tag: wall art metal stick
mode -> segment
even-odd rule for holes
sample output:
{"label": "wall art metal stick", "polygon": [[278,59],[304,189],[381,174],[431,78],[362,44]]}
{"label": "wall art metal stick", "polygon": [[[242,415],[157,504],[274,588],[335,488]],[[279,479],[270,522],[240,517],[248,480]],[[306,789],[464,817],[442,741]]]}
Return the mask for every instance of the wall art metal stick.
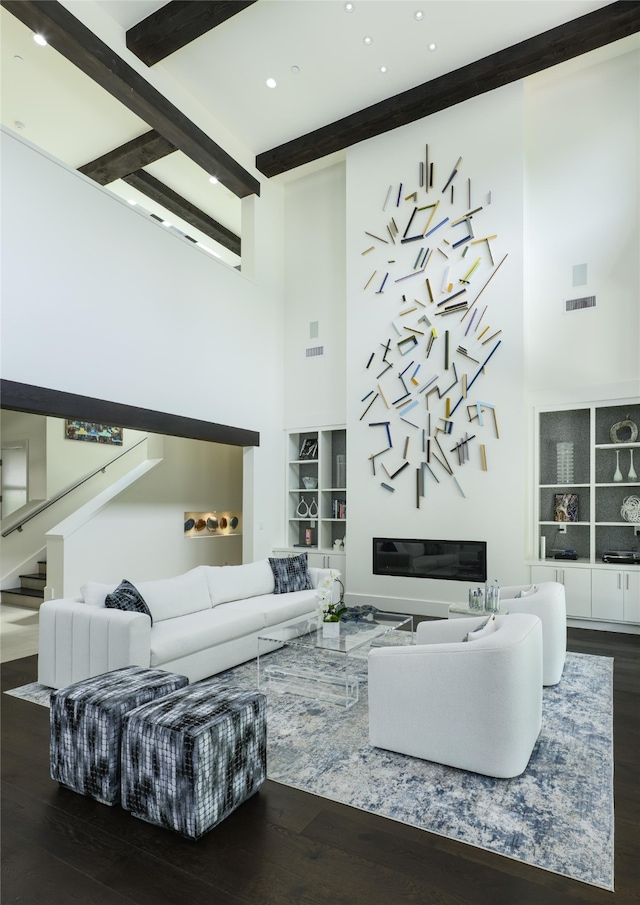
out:
{"label": "wall art metal stick", "polygon": [[[494,279],[507,260],[509,254],[496,255],[501,240],[489,221],[491,191],[487,192],[483,202],[472,207],[471,178],[465,172],[464,156],[459,156],[454,166],[444,160],[441,172],[450,174],[434,200],[434,152],[428,144],[416,168],[417,186],[401,183],[384,186],[374,219],[364,231],[366,245],[360,255],[373,259],[362,293],[373,302],[388,309],[390,332],[367,356],[362,369],[368,384],[361,386],[361,422],[370,435],[371,476],[382,490],[392,493],[408,480],[417,509],[426,503],[430,484],[449,483],[453,491],[467,499],[468,476],[488,471],[488,445],[500,439],[496,404],[475,396],[504,339],[502,329],[492,316],[490,296]],[[435,325],[437,317],[445,319],[440,330]],[[464,490],[458,475],[465,469]],[[476,196],[478,180],[473,181]]]}

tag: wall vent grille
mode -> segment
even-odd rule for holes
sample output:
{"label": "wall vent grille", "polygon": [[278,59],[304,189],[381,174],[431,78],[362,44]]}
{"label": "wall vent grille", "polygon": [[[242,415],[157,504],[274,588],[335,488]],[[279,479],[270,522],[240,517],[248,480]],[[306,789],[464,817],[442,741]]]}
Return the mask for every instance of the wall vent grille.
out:
{"label": "wall vent grille", "polygon": [[319,346],[311,347],[306,348],[305,353],[305,357],[308,358],[316,357],[324,355],[324,345]]}
{"label": "wall vent grille", "polygon": [[591,296],[565,300],[564,305],[564,313],[570,313],[579,310],[596,307],[596,295]]}

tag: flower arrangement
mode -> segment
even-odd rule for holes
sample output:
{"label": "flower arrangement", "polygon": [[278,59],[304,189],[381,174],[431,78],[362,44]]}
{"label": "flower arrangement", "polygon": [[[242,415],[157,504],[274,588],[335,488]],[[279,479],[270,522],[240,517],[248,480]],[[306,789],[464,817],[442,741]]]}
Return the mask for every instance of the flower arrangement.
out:
{"label": "flower arrangement", "polygon": [[[320,584],[317,589],[317,594],[320,606],[319,613],[324,623],[338,623],[342,614],[346,612],[346,608],[343,604],[343,597],[344,589],[338,577],[339,573],[335,570],[330,570],[329,574]],[[340,598],[338,602],[334,602],[334,585],[336,580],[340,586],[341,590]]]}

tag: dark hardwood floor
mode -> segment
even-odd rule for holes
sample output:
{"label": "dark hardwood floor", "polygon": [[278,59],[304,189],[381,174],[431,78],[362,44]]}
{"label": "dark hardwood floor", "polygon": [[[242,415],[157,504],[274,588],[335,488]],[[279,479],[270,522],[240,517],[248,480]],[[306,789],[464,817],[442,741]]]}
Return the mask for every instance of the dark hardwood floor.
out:
{"label": "dark hardwood floor", "polygon": [[[640,900],[640,770],[640,640],[638,636],[569,629],[570,650],[614,657],[615,831],[616,891],[611,893],[268,781],[259,793],[200,841],[193,842],[135,819],[117,807],[110,808],[61,788],[48,777],[48,709],[2,694],[2,900],[5,905],[255,905],[399,905],[406,903],[430,905],[636,905]],[[2,690],[36,680],[35,656],[2,665]]]}

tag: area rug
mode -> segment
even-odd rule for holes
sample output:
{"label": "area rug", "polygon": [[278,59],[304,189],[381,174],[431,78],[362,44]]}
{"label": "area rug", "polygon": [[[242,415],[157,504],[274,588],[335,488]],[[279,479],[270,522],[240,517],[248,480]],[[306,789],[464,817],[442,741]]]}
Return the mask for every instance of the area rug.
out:
{"label": "area rug", "polygon": [[[290,694],[270,694],[268,705],[268,777],[272,780],[608,890],[613,890],[613,824],[612,659],[569,653],[560,685],[544,689],[542,730],[524,775],[507,781],[489,778],[370,747],[368,740],[368,714],[366,692],[366,661],[354,661],[353,668],[360,681],[360,702],[348,709]],[[256,682],[255,660],[205,681],[212,685],[227,684],[254,689]],[[49,689],[35,683],[6,693],[48,706]],[[267,656],[278,665],[290,665],[297,653],[283,649]],[[332,666],[324,654],[320,666],[324,671]]]}

